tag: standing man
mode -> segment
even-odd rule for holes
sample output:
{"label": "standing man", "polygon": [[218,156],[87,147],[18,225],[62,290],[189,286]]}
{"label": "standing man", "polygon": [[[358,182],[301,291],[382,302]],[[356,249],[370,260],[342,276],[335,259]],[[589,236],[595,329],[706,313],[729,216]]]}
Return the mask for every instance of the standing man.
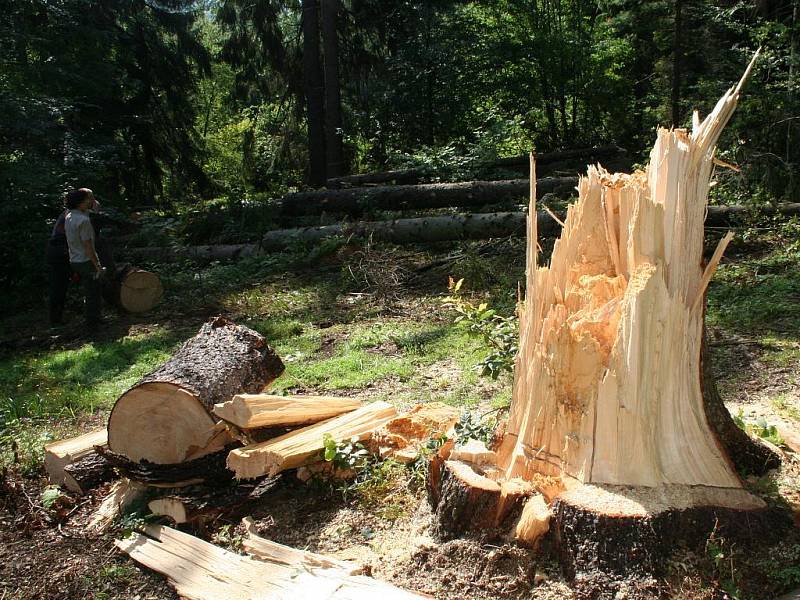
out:
{"label": "standing man", "polygon": [[72,270],[80,275],[83,290],[86,320],[89,331],[96,331],[101,322],[101,279],[103,272],[95,247],[95,235],[88,211],[96,205],[92,190],[87,188],[81,188],[67,193],[66,202],[67,212],[64,223],[64,227],[69,253],[69,260]]}

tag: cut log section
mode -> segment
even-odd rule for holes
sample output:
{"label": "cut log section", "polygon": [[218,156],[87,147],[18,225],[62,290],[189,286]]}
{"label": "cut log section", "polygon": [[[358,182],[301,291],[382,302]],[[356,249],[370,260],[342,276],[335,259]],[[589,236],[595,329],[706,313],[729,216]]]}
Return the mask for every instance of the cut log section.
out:
{"label": "cut log section", "polygon": [[[72,491],[82,493],[86,491],[75,478],[75,476],[65,472],[65,468],[84,459],[89,459],[81,473],[76,472],[79,479],[83,479],[82,472],[100,473],[95,470],[99,462],[91,457],[96,457],[95,446],[104,446],[107,442],[107,431],[105,427],[77,437],[46,444],[44,448],[45,452],[45,468],[48,475],[49,482],[54,485],[63,485]],[[88,485],[92,475],[83,484]],[[90,467],[91,462],[95,467]]]}
{"label": "cut log section", "polygon": [[119,303],[122,308],[131,313],[141,313],[149,311],[159,303],[163,295],[163,287],[158,276],[150,272],[136,268],[131,268],[124,274],[119,283]]}
{"label": "cut log section", "polygon": [[258,559],[239,555],[210,544],[192,536],[167,527],[150,525],[145,530],[145,534],[135,534],[124,540],[115,540],[116,547],[142,565],[164,575],[180,597],[189,600],[218,600],[224,598],[235,598],[239,600],[284,600],[288,598],[313,598],[317,600],[366,600],[377,597],[388,600],[405,600],[424,598],[428,596],[416,594],[367,577],[350,575],[347,570],[336,567],[316,567],[304,563],[288,565],[282,562],[293,549],[289,548],[273,560],[268,551],[261,554]]}
{"label": "cut log section", "polygon": [[148,508],[152,514],[167,517],[177,524],[189,523],[197,525],[203,525],[220,517],[232,518],[237,512],[240,516],[251,504],[261,499],[277,485],[280,480],[280,476],[249,485],[241,484],[230,486],[201,486],[185,489],[153,499],[148,504]]}
{"label": "cut log section", "polygon": [[227,402],[215,405],[213,412],[218,417],[243,429],[290,426],[314,423],[334,417],[361,407],[361,403],[358,399],[321,396],[282,396],[266,394],[239,394]]}
{"label": "cut log section", "polygon": [[284,371],[283,364],[261,335],[251,329],[237,325],[221,317],[216,317],[203,325],[197,335],[189,339],[166,364],[147,375],[118,399],[113,408],[108,423],[108,443],[111,450],[135,462],[143,460],[158,464],[174,464],[219,450],[220,432],[216,426],[217,420],[211,413],[215,404],[225,402],[238,393],[258,393]]}
{"label": "cut log section", "polygon": [[369,443],[370,448],[382,458],[391,457],[399,462],[406,463],[410,462],[417,458],[421,449],[429,440],[440,438],[449,432],[458,420],[460,411],[454,407],[439,402],[415,405],[410,411],[393,419],[374,432]]}
{"label": "cut log section", "polygon": [[237,479],[247,479],[266,475],[273,476],[284,470],[298,467],[315,458],[324,447],[324,439],[328,434],[337,442],[354,438],[361,440],[369,438],[374,431],[396,416],[397,412],[393,406],[385,402],[378,401],[326,421],[293,431],[277,438],[231,451],[228,457],[227,466],[234,472]]}

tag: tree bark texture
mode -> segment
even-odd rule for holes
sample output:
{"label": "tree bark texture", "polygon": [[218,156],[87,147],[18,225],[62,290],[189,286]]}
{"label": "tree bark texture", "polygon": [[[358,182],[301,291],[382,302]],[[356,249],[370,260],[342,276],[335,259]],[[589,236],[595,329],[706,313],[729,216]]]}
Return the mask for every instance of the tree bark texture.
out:
{"label": "tree bark texture", "polygon": [[113,467],[104,456],[95,451],[76,461],[64,467],[64,484],[69,490],[81,493],[85,493],[90,490],[110,480],[114,477],[114,472]]}
{"label": "tree bark texture", "polygon": [[169,361],[140,380],[132,389],[153,382],[164,382],[174,384],[192,392],[209,412],[213,411],[214,404],[228,401],[238,393],[257,393],[283,373],[285,368],[281,360],[260,334],[246,327],[238,325],[223,317],[214,317],[202,326],[198,334],[186,341]]}
{"label": "tree bark texture", "polygon": [[[479,206],[503,203],[522,202],[528,195],[530,184],[528,178],[492,182],[482,181],[396,186],[381,186],[362,188],[300,192],[287,195],[279,202],[279,211],[282,216],[293,216],[314,215],[325,213],[341,213],[357,216],[369,211],[380,210],[396,211],[463,206]],[[537,193],[540,197],[549,192],[566,198],[575,193],[574,189],[578,181],[577,177],[544,178],[537,182]]]}
{"label": "tree bark texture", "polygon": [[173,464],[158,464],[143,460],[136,462],[107,448],[102,448],[97,451],[115,468],[126,477],[134,481],[152,485],[163,485],[175,483],[194,482],[225,482],[231,480],[234,474],[226,468],[227,449],[192,460]]}
{"label": "tree bark texture", "polygon": [[325,96],[325,123],[326,177],[333,177],[340,176],[345,172],[343,150],[343,128],[341,108],[339,71],[338,66],[338,22],[339,0],[321,0],[321,10]]}
{"label": "tree bark texture", "polygon": [[326,177],[324,95],[324,81],[322,68],[320,62],[320,38],[317,0],[302,0],[303,20],[303,62],[307,115],[309,148],[309,180],[312,185],[320,186],[324,184]]}

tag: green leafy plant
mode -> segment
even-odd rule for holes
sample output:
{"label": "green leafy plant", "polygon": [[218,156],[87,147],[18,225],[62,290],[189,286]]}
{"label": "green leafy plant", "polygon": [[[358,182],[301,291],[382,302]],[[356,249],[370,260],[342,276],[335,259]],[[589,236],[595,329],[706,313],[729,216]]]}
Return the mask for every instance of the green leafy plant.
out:
{"label": "green leafy plant", "polygon": [[708,559],[712,561],[719,588],[725,594],[724,598],[728,600],[740,600],[742,596],[739,588],[736,582],[736,572],[734,562],[734,550],[732,545],[728,544],[724,538],[718,536],[716,529],[711,533],[706,543],[705,552]]}
{"label": "green leafy plant", "polygon": [[442,300],[444,306],[456,312],[455,323],[464,325],[470,333],[482,338],[489,349],[487,356],[477,365],[483,375],[496,379],[504,372],[512,372],[518,347],[518,319],[514,316],[501,316],[485,302],[477,305],[464,299],[460,294],[464,279],[454,281],[451,276],[448,287],[450,294]]}
{"label": "green leafy plant", "polygon": [[748,423],[744,420],[744,415],[741,407],[738,412],[733,418],[734,421],[739,428],[751,434],[761,438],[777,446],[784,444],[784,440],[780,435],[775,425],[770,425],[762,415],[754,424]]}
{"label": "green leafy plant", "polygon": [[466,442],[470,439],[474,439],[488,444],[493,434],[495,427],[495,422],[484,420],[467,411],[463,413],[454,428],[456,436],[455,440],[457,444],[462,444]]}
{"label": "green leafy plant", "polygon": [[364,445],[358,441],[358,437],[353,437],[348,441],[337,443],[330,434],[325,434],[323,441],[324,446],[323,455],[325,461],[332,462],[335,467],[339,469],[346,469],[359,470],[365,468],[370,459],[371,455]]}

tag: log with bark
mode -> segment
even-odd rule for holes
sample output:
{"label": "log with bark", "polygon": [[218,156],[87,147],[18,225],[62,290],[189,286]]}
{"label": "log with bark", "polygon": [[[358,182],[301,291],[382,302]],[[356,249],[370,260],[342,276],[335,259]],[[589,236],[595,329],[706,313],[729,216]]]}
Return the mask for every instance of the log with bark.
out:
{"label": "log with bark", "polygon": [[[663,562],[663,546],[650,525],[657,522],[676,532],[710,533],[717,518],[764,525],[765,503],[745,490],[716,424],[705,415],[708,402],[701,360],[706,289],[732,233],[722,238],[709,262],[703,264],[704,222],[715,144],[734,109],[744,80],[728,92],[702,123],[695,112],[693,131],[659,129],[647,170],[628,175],[591,167],[579,183],[579,199],[569,208],[548,266],[538,265],[537,219],[529,220],[525,301],[520,310],[520,338],[509,418],[497,451],[498,485],[521,478],[536,488],[539,477],[558,478],[565,491],[557,495],[553,506],[555,536],[568,573],[590,569],[651,571]],[[480,495],[466,489],[470,480],[460,476],[458,493],[445,495],[449,478],[446,468],[432,480],[437,515],[465,514],[478,523],[486,485],[479,486]],[[438,529],[447,533],[465,528],[461,522],[440,518]],[[530,214],[535,215],[536,194],[532,189]],[[768,533],[763,527],[753,530],[757,536]]]}
{"label": "log with bark", "polygon": [[[466,213],[377,221],[364,221],[274,230],[266,233],[259,244],[243,244],[232,246],[201,246],[158,248],[131,248],[124,250],[126,257],[141,261],[168,262],[190,260],[200,263],[229,260],[252,256],[262,252],[279,252],[298,245],[314,245],[333,237],[370,239],[397,244],[428,243],[473,239],[485,239],[512,236],[524,237],[526,230],[527,212],[496,212],[492,213]],[[709,206],[705,223],[706,228],[716,228],[736,225],[751,212],[750,208],[742,206]],[[537,213],[537,226],[540,236],[550,236],[559,232],[561,225],[546,210]],[[792,217],[800,215],[800,203],[787,203],[771,207],[764,207],[759,211],[766,216]],[[557,209],[554,213],[560,221],[566,214]]]}
{"label": "log with bark", "polygon": [[[287,194],[278,205],[279,213],[284,216],[318,215],[324,213],[341,213],[357,216],[369,211],[382,210],[396,211],[516,203],[524,199],[530,186],[528,178],[502,181],[479,181],[396,186],[382,186],[334,190],[320,190]],[[548,193],[568,197],[574,193],[577,177],[555,177],[541,180],[537,186],[540,196]]]}
{"label": "log with bark", "polygon": [[220,450],[231,441],[224,427],[220,428],[212,412],[214,405],[229,400],[238,393],[258,393],[283,372],[283,364],[261,335],[249,328],[237,325],[222,317],[215,317],[203,325],[197,335],[186,341],[167,363],[144,377],[116,401],[108,421],[108,443],[110,450],[134,462],[144,460],[158,464],[173,464],[195,459]]}
{"label": "log with bark", "polygon": [[[609,161],[616,161],[625,156],[627,151],[617,146],[611,145],[591,148],[581,148],[538,154],[536,158],[540,175],[547,170],[570,169],[576,171],[587,164],[599,162],[609,169]],[[418,184],[436,174],[428,167],[409,168],[328,178],[326,184],[329,189],[375,184]],[[513,156],[474,164],[475,170],[489,170],[495,168],[528,170],[528,156]]]}
{"label": "log with bark", "polygon": [[110,479],[113,475],[113,468],[104,457],[98,454],[96,446],[103,447],[107,442],[107,432],[105,427],[80,436],[51,443],[45,445],[45,467],[50,483],[54,485],[64,485],[67,489],[79,493],[83,493]]}

